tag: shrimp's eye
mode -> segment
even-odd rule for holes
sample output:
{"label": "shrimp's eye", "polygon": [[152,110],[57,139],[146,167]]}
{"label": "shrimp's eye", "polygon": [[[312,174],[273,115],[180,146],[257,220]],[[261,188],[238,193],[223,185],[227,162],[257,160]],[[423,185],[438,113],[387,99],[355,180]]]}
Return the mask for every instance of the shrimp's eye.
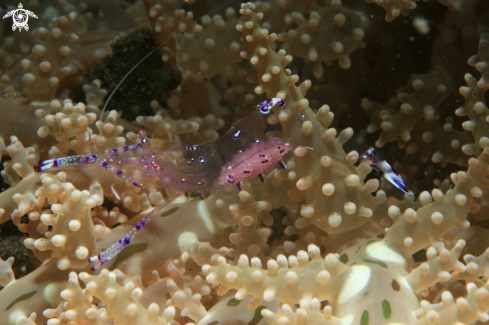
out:
{"label": "shrimp's eye", "polygon": [[138,132],[139,137],[140,136],[144,136],[145,135],[145,131],[142,130]]}
{"label": "shrimp's eye", "polygon": [[159,168],[159,164],[154,162],[152,163],[152,167],[154,170],[158,170]]}

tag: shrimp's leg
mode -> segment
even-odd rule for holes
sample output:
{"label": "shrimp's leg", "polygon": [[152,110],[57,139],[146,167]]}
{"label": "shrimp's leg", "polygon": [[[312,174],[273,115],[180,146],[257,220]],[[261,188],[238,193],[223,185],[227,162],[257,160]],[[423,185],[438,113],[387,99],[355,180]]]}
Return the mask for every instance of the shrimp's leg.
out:
{"label": "shrimp's leg", "polygon": [[92,271],[96,270],[98,265],[99,267],[109,261],[121,252],[128,246],[139,231],[152,219],[164,208],[175,200],[182,195],[181,191],[172,196],[171,198],[155,207],[151,212],[140,221],[136,225],[128,234],[101,253],[99,255],[91,257],[87,261],[91,263],[96,262],[99,264],[91,268]]}
{"label": "shrimp's leg", "polygon": [[[36,166],[36,172],[43,172],[53,168],[64,167],[77,166],[95,163],[106,155],[76,155],[60,158],[52,159],[40,161]],[[143,144],[137,143],[133,145],[116,148],[112,149],[108,151],[106,156],[110,158],[111,157],[119,152],[126,152],[142,146],[145,150],[144,144],[148,143],[148,141],[144,135],[144,131],[140,131],[144,137]],[[139,136],[143,139],[141,135]]]}
{"label": "shrimp's leg", "polygon": [[[110,162],[115,160],[119,160],[119,163],[124,163],[124,153],[135,149],[140,148],[144,151],[151,153],[151,144],[147,137],[145,132],[141,130],[137,133],[142,143],[137,143],[133,145],[116,148],[109,150],[103,159],[101,159],[100,166],[101,166],[115,173],[118,177],[139,188],[143,185],[135,181],[132,177],[125,175],[123,171],[111,165]],[[159,168],[158,163],[153,163],[153,169],[158,168]],[[122,153],[122,157],[118,155]]]}
{"label": "shrimp's leg", "polygon": [[112,149],[107,151],[107,156],[112,158],[113,154],[117,154],[119,152],[125,152],[138,148],[142,146],[140,143],[136,143],[136,144],[128,146],[121,147]]}
{"label": "shrimp's leg", "polygon": [[143,187],[141,186],[143,185],[137,182],[132,178],[128,176],[125,175],[123,171],[111,165],[104,160],[102,161],[98,164],[104,168],[105,168],[114,173],[120,178],[129,183],[139,188]]}
{"label": "shrimp's leg", "polygon": [[66,167],[83,165],[97,163],[98,155],[78,155],[76,156],[70,156],[62,158],[53,159],[41,161],[36,165],[36,172],[42,172],[53,168],[60,167]]}

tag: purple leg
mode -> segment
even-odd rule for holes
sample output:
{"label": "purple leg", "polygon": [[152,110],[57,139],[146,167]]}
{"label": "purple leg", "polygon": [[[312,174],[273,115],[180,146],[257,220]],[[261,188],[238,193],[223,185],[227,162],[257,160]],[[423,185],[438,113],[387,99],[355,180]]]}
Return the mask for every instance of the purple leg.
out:
{"label": "purple leg", "polygon": [[139,188],[143,187],[141,186],[143,185],[137,182],[132,178],[130,176],[126,176],[123,171],[111,165],[104,160],[99,163],[102,167],[107,169],[110,171],[114,172],[117,176],[131,184]]}
{"label": "purple leg", "polygon": [[78,155],[76,156],[70,156],[62,158],[40,161],[36,166],[36,172],[42,172],[53,168],[62,167],[66,167],[83,165],[96,163],[99,156],[95,155]]}
{"label": "purple leg", "polygon": [[167,206],[180,196],[182,195],[182,192],[178,192],[172,197],[155,207],[151,213],[146,216],[140,221],[136,225],[129,233],[120,240],[114,244],[98,255],[89,258],[87,262],[97,262],[98,264],[90,269],[94,272],[96,269],[112,259],[125,249],[124,248],[128,246],[139,231],[153,218],[164,208]]}
{"label": "purple leg", "polygon": [[108,151],[107,152],[107,156],[109,159],[112,158],[116,158],[118,152],[126,152],[132,150],[136,148],[140,148],[142,146],[140,143],[136,143],[136,144],[128,146],[121,147],[112,149]]}

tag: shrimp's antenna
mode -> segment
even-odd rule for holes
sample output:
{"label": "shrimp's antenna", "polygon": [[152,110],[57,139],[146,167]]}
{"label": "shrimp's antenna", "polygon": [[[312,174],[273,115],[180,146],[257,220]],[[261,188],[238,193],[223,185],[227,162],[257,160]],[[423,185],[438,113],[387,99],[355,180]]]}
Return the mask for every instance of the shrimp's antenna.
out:
{"label": "shrimp's antenna", "polygon": [[109,97],[105,103],[103,109],[102,109],[99,121],[100,122],[102,121],[103,115],[109,102],[117,90],[122,84],[125,80],[132,72],[134,70],[148,57],[152,54],[159,48],[168,42],[166,40],[160,44],[151,51],[130,69],[116,86],[111,93]]}
{"label": "shrimp's antenna", "polygon": [[[99,122],[101,122],[103,117],[103,115],[109,102],[115,93],[125,80],[132,72],[134,70],[145,60],[160,47],[167,43],[167,40],[166,40],[157,46],[130,69],[113,90],[109,96],[109,97],[105,103],[101,112]],[[210,11],[194,20],[194,21],[198,21],[206,15],[215,11],[232,2],[237,0],[230,0],[211,10]]]}

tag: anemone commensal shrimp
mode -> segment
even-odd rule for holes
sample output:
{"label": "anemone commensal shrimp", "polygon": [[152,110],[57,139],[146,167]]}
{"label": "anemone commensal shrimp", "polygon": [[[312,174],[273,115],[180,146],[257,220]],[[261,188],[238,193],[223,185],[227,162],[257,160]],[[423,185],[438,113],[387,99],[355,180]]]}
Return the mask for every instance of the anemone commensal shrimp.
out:
{"label": "anemone commensal shrimp", "polygon": [[[283,107],[285,103],[281,98],[272,98],[262,102],[249,112],[222,137],[213,143],[207,145],[168,149],[163,151],[156,151],[152,149],[151,144],[144,131],[139,132],[140,143],[110,150],[105,155],[82,155],[42,161],[37,165],[37,170],[41,172],[56,168],[66,167],[89,164],[96,164],[115,173],[119,177],[137,187],[146,187],[152,190],[168,188],[173,188],[178,190],[174,196],[159,205],[148,215],[137,224],[126,236],[97,256],[89,258],[90,263],[97,261],[100,266],[114,257],[125,248],[145,225],[164,208],[183,193],[198,193],[203,195],[204,191],[233,185],[240,189],[242,182],[252,178],[258,178],[261,182],[265,182],[265,173],[277,167],[284,169],[288,168],[282,159],[290,152],[293,146],[288,143],[284,143],[281,138],[267,135],[268,131],[273,131],[273,127],[266,122],[266,118],[271,111],[272,107],[276,105]],[[247,132],[249,123],[253,123],[261,132]]]}
{"label": "anemone commensal shrimp", "polygon": [[[152,149],[151,144],[144,131],[139,132],[140,143],[110,150],[104,155],[73,156],[42,161],[38,165],[37,170],[41,172],[58,167],[65,167],[88,164],[96,164],[115,173],[120,178],[139,188],[144,186],[152,190],[171,188],[177,189],[177,194],[155,207],[153,211],[145,217],[124,237],[97,256],[89,258],[89,262],[98,262],[99,267],[113,258],[125,248],[142,228],[164,208],[184,193],[198,193],[203,196],[205,191],[235,185],[240,191],[242,182],[257,178],[264,183],[266,179],[266,174],[277,168],[285,170],[287,166],[284,160],[297,144],[284,143],[280,137],[269,136],[274,127],[268,124],[266,120],[275,105],[282,107],[286,104],[282,98],[271,98],[262,102],[249,112],[222,137],[210,145],[193,146],[156,151]],[[377,170],[391,183],[409,195],[407,187],[401,176],[394,171],[391,166],[371,149],[361,155],[360,161],[364,161]],[[249,131],[252,122],[254,132]],[[230,223],[231,227],[235,229],[234,225]]]}

